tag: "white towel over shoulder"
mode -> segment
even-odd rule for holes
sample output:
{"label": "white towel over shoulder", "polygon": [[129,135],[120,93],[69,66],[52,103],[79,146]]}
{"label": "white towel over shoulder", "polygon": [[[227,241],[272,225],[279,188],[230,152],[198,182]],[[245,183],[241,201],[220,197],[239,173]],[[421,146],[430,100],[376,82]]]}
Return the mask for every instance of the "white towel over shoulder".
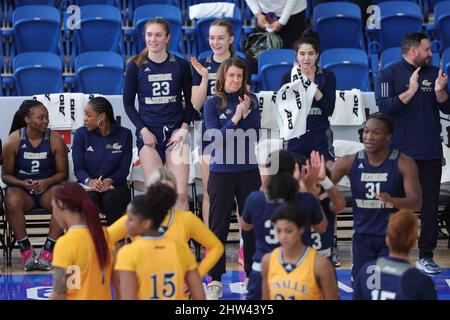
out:
{"label": "white towel over shoulder", "polygon": [[306,133],[306,129],[307,117],[313,101],[315,93],[317,89],[317,85],[311,82],[307,77],[300,73],[299,73],[296,81],[283,85],[277,93],[276,102],[278,110],[278,121],[280,132],[280,138],[287,140],[298,137]]}
{"label": "white towel over shoulder", "polygon": [[335,108],[333,114],[329,119],[331,125],[359,125],[363,124],[366,120],[365,110],[362,95],[360,89],[354,89],[350,90],[336,90],[336,97]]}

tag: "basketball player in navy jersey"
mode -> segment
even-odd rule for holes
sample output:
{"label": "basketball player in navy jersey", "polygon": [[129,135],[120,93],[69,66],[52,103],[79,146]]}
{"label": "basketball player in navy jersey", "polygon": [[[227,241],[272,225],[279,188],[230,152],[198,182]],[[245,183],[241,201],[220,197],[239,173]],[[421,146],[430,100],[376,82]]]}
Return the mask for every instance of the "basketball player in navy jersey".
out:
{"label": "basketball player in navy jersey", "polygon": [[[206,100],[214,95],[217,74],[220,64],[225,60],[233,56],[235,50],[233,45],[234,37],[234,32],[232,24],[227,19],[217,19],[210,25],[209,32],[209,44],[213,53],[206,58],[199,61],[194,57],[191,57],[193,81],[192,94],[192,103],[195,109],[200,113],[203,120],[203,106]],[[208,226],[209,210],[209,199],[207,186],[209,177],[210,154],[204,151],[210,142],[203,139],[201,139],[200,167],[201,171],[203,191],[202,210],[203,222]],[[201,136],[202,138],[206,129],[204,120],[201,124]]]}
{"label": "basketball player in navy jersey", "polygon": [[430,277],[422,273],[410,264],[410,252],[416,245],[419,226],[419,221],[412,211],[403,209],[390,216],[387,229],[386,242],[389,249],[389,256],[379,258],[366,264],[359,272],[354,285],[353,300],[437,300],[437,293],[433,281]]}
{"label": "basketball player in navy jersey", "polygon": [[421,206],[421,187],[419,182],[417,166],[413,160],[394,149],[390,149],[388,145],[394,131],[394,125],[392,119],[385,115],[375,114],[370,116],[365,125],[363,136],[363,141],[365,149],[357,153],[340,158],[335,164],[332,171],[332,181],[336,184],[345,175],[349,175],[351,184],[354,232],[352,243],[352,279],[354,280],[362,266],[369,261],[388,255],[388,249],[385,243],[385,237],[389,216],[398,209],[409,209],[415,211],[419,210]]}
{"label": "basketball player in navy jersey", "polygon": [[52,254],[56,239],[60,236],[61,230],[52,216],[50,222],[49,233],[39,257],[33,248],[28,238],[26,230],[26,223],[24,213],[36,207],[42,207],[51,211],[51,202],[54,186],[68,178],[68,157],[67,148],[62,137],[48,128],[48,111],[40,102],[33,100],[25,100],[15,114],[9,135],[4,145],[4,164],[2,172],[2,180],[7,186],[5,200],[8,221],[12,228],[21,251],[25,272],[36,269],[43,270],[51,270]]}
{"label": "basketball player in navy jersey", "polygon": [[[125,78],[123,94],[123,101],[126,113],[136,127],[137,145],[145,181],[155,169],[164,165],[177,176],[179,183],[177,188],[178,198],[176,208],[188,210],[188,200],[187,191],[188,187],[190,147],[186,145],[186,136],[192,119],[195,113],[191,101],[192,78],[189,64],[184,60],[168,52],[167,48],[170,38],[170,30],[168,22],[160,18],[147,21],[145,28],[145,37],[146,47],[139,55],[134,57],[128,64]],[[135,99],[138,94],[139,112],[135,108]],[[184,109],[182,102],[182,93],[186,104]]]}
{"label": "basketball player in navy jersey", "polygon": [[[286,151],[282,150],[273,152],[270,157],[272,159],[278,159],[278,170],[276,174],[270,176],[268,183],[264,190],[252,192],[248,197],[246,201],[241,221],[241,226],[244,231],[251,231],[255,234],[256,250],[255,254],[253,258],[252,270],[249,278],[247,300],[261,300],[261,260],[264,255],[279,246],[279,242],[276,236],[274,227],[271,221],[274,211],[284,203],[289,202],[293,202],[302,208],[308,220],[316,232],[324,232],[327,227],[327,221],[324,217],[317,200],[313,195],[307,192],[299,192],[299,185],[297,180],[293,176],[296,165],[295,161],[291,154]],[[302,237],[304,243],[311,244],[310,231]],[[311,174],[312,171],[308,165],[307,174]],[[314,183],[317,175],[310,180]]]}

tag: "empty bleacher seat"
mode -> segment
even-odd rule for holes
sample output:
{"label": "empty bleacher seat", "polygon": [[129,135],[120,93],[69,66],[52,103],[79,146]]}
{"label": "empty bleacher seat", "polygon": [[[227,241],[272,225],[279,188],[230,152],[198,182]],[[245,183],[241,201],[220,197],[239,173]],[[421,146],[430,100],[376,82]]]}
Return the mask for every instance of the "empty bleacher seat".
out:
{"label": "empty bleacher seat", "polygon": [[450,1],[441,1],[435,5],[434,10],[434,27],[435,37],[439,44],[438,46],[441,53],[445,51],[448,48],[450,48]]}
{"label": "empty bleacher seat", "polygon": [[124,63],[121,55],[111,52],[87,52],[77,56],[75,59],[75,74],[77,89],[79,92],[88,93],[97,93],[102,94],[117,95],[122,93],[124,70]]}
{"label": "empty bleacher seat", "polygon": [[380,11],[380,29],[376,29],[368,30],[369,44],[369,54],[377,54],[388,48],[397,47],[401,46],[401,42],[404,34],[414,32],[422,32],[422,20],[421,11],[419,5],[410,1],[387,1],[378,4]]}
{"label": "empty bleacher seat", "polygon": [[16,9],[18,7],[30,5],[42,5],[55,6],[55,0],[16,0],[14,1]]}
{"label": "empty bleacher seat", "polygon": [[53,53],[45,52],[27,52],[16,56],[13,61],[13,75],[16,94],[22,96],[31,96],[37,94],[57,93],[63,91],[62,72],[62,62],[59,56]]}
{"label": "empty bleacher seat", "polygon": [[107,5],[88,5],[80,7],[81,17],[81,27],[74,30],[73,54],[75,56],[81,53],[89,51],[110,51],[120,53],[122,53],[123,49],[122,42],[121,13],[119,9],[113,6]]}
{"label": "empty bleacher seat", "polygon": [[255,91],[276,91],[280,88],[281,80],[284,74],[291,71],[295,60],[295,52],[290,49],[273,49],[264,51],[258,58],[258,74],[256,78],[254,78],[254,83]]}
{"label": "empty bleacher seat", "polygon": [[334,73],[336,77],[336,90],[350,90],[354,88],[364,91],[370,91],[369,72],[368,58],[366,53],[362,49],[346,48],[336,48],[323,51],[320,57],[320,65],[325,68]]}
{"label": "empty bleacher seat", "polygon": [[61,44],[60,40],[61,28],[61,20],[59,11],[55,7],[47,6],[30,5],[19,7],[13,11],[12,18],[14,33],[14,42],[15,54],[19,54],[25,52],[40,51],[59,53]]}
{"label": "empty bleacher seat", "polygon": [[362,48],[362,27],[361,12],[359,6],[355,4],[346,2],[328,2],[314,7],[314,19],[313,24],[314,30],[318,33],[321,49],[324,50],[332,48]]}
{"label": "empty bleacher seat", "polygon": [[135,9],[134,16],[135,37],[134,40],[135,44],[134,46],[138,53],[145,48],[145,32],[144,28],[147,21],[159,17],[164,18],[170,24],[170,38],[169,49],[170,51],[183,53],[185,52],[182,34],[182,25],[181,12],[179,8],[174,6],[161,4],[157,4],[153,5],[144,5]]}
{"label": "empty bleacher seat", "polygon": [[95,5],[107,5],[116,6],[120,7],[120,0],[72,0],[73,4],[78,6]]}
{"label": "empty bleacher seat", "polygon": [[397,62],[402,59],[402,51],[401,47],[395,47],[393,48],[389,48],[385,50],[381,53],[380,62],[380,69],[387,67],[391,64]]}

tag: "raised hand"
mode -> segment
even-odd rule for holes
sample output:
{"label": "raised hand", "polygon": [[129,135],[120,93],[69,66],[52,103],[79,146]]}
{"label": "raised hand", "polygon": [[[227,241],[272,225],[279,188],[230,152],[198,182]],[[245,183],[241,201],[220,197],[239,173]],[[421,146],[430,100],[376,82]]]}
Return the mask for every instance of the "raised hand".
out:
{"label": "raised hand", "polygon": [[435,86],[434,90],[437,92],[445,89],[448,83],[448,75],[442,72],[442,70],[439,70],[439,72],[438,77],[437,77],[435,82]]}

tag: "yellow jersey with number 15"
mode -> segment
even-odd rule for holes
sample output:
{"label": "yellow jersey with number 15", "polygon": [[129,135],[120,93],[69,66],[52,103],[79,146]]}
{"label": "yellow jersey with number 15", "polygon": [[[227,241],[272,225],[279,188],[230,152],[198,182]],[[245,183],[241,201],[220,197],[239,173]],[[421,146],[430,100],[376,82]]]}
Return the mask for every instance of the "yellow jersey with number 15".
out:
{"label": "yellow jersey with number 15", "polygon": [[186,299],[184,292],[184,285],[186,273],[197,268],[197,264],[194,257],[186,245],[170,239],[164,236],[160,236],[154,237],[144,236],[124,246],[119,250],[116,261],[115,270],[120,271],[127,271],[134,272],[136,276],[138,284],[138,288],[137,299],[142,300],[155,299],[160,300],[182,300]]}
{"label": "yellow jersey with number 15", "polygon": [[284,262],[281,248],[277,248],[270,254],[267,282],[268,280],[269,295],[271,300],[323,300],[323,296],[315,278],[314,265],[317,253],[314,249],[307,247],[302,257],[294,264],[289,264]]}

